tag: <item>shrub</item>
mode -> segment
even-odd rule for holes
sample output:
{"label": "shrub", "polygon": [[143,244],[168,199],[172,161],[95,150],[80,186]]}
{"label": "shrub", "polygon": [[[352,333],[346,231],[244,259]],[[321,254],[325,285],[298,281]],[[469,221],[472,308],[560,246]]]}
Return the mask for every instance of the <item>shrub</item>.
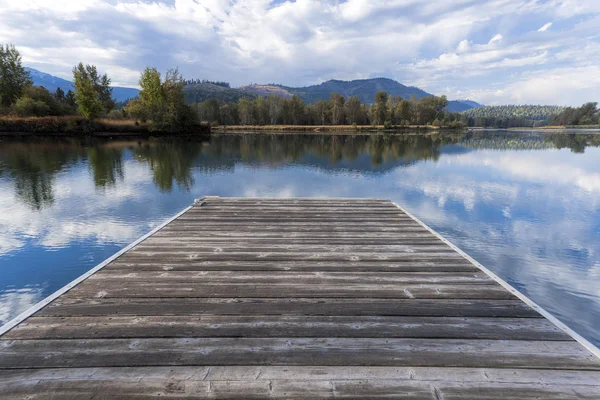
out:
{"label": "shrub", "polygon": [[107,114],[107,118],[113,120],[117,120],[124,119],[124,117],[123,112],[122,112],[118,110],[112,110]]}
{"label": "shrub", "polygon": [[19,116],[23,117],[38,116],[47,116],[50,112],[50,108],[47,104],[42,101],[33,99],[29,97],[20,97],[16,102],[13,107],[13,111]]}

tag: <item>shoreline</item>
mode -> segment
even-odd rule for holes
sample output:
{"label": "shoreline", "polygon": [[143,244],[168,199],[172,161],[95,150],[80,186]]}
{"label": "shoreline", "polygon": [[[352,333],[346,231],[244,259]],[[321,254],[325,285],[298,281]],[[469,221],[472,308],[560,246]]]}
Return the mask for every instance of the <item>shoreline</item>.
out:
{"label": "shoreline", "polygon": [[199,124],[186,131],[176,133],[161,131],[152,131],[149,123],[140,123],[133,119],[98,119],[91,122],[76,116],[67,116],[65,117],[0,117],[0,137],[117,137],[121,138],[128,137],[157,137],[210,135],[211,127],[207,124]]}
{"label": "shoreline", "polygon": [[568,130],[574,130],[584,132],[600,132],[600,125],[573,126],[516,127],[506,128],[470,127],[442,127],[427,125],[402,125],[387,127],[383,125],[232,125],[224,125],[212,126],[205,122],[197,125],[188,131],[175,133],[171,132],[151,131],[149,123],[140,123],[132,119],[98,119],[91,123],[87,122],[82,117],[34,117],[30,118],[8,117],[0,117],[0,138],[68,137],[75,138],[134,138],[195,137],[224,134],[324,134],[347,135],[394,134],[411,134],[466,133],[507,131],[514,132],[522,131],[557,132]]}
{"label": "shoreline", "polygon": [[356,134],[379,133],[400,133],[408,131],[420,131],[434,133],[445,131],[459,132],[467,129],[465,128],[451,128],[420,125],[395,126],[386,128],[384,125],[318,125],[219,125],[211,128],[213,134],[250,134],[257,133],[274,134],[297,133],[314,133],[318,134],[323,133]]}

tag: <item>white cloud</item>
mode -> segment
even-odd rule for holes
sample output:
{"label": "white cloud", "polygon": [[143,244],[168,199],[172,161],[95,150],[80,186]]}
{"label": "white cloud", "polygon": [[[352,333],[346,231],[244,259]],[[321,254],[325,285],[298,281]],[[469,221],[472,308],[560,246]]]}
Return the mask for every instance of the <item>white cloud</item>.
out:
{"label": "white cloud", "polygon": [[497,34],[493,37],[492,37],[488,43],[489,44],[490,44],[501,41],[503,38],[504,37],[500,34]]}
{"label": "white cloud", "polygon": [[[493,0],[482,2],[459,0],[433,0],[424,4],[416,0],[365,1],[309,0],[274,3],[268,0],[213,0],[200,2],[195,0],[86,0],[76,1],[0,0],[0,42],[13,42],[21,49],[26,63],[32,67],[69,79],[72,65],[80,61],[96,64],[101,71],[109,73],[115,84],[136,87],[140,71],[149,64],[164,70],[177,65],[186,77],[227,80],[235,86],[255,82],[278,82],[290,85],[306,85],[332,78],[347,79],[387,76],[411,85],[420,85],[437,95],[450,86],[474,93],[494,87],[501,90],[528,68],[539,70],[581,67],[574,60],[555,58],[555,53],[566,50],[581,51],[589,41],[597,42],[597,23],[593,22],[600,12],[600,3],[594,0],[555,0],[544,2],[533,0]],[[553,22],[541,26],[546,35],[531,35],[519,27],[566,19],[560,36],[548,29]],[[543,102],[557,103],[556,96]],[[490,32],[503,32],[490,37]]]}
{"label": "white cloud", "polygon": [[538,29],[538,32],[544,32],[548,30],[553,24],[553,22],[548,22]]}
{"label": "white cloud", "polygon": [[34,288],[26,287],[15,290],[4,292],[0,294],[0,326],[37,303],[42,300],[42,294],[43,292],[41,288],[33,287]]}

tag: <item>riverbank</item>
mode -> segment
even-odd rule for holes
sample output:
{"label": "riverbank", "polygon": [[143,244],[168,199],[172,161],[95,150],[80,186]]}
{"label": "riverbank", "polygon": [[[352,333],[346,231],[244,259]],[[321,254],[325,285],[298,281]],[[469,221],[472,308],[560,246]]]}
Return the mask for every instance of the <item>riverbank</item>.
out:
{"label": "riverbank", "polygon": [[[87,136],[110,137],[125,137],[138,136],[142,137],[161,136],[171,136],[178,135],[170,132],[152,131],[149,123],[141,123],[133,119],[100,119],[90,122],[81,117],[75,116],[66,116],[64,117],[31,117],[27,118],[17,117],[0,117],[0,136],[9,137],[36,136]],[[211,127],[206,124],[198,124],[192,131],[180,133],[186,135],[206,135],[211,133]]]}
{"label": "riverbank", "polygon": [[539,131],[543,132],[546,131],[550,131],[577,130],[589,130],[596,131],[600,130],[600,125],[564,125],[562,126],[552,126],[530,127],[517,127],[505,128],[483,127],[468,127],[468,131],[482,132],[487,131],[496,131],[501,130],[518,132],[519,131]]}
{"label": "riverbank", "polygon": [[402,132],[410,130],[427,131],[440,131],[444,130],[453,131],[459,131],[464,128],[456,128],[440,127],[428,125],[402,125],[387,127],[383,125],[220,125],[211,127],[213,133],[314,133],[346,133],[350,134],[363,133],[388,132]]}

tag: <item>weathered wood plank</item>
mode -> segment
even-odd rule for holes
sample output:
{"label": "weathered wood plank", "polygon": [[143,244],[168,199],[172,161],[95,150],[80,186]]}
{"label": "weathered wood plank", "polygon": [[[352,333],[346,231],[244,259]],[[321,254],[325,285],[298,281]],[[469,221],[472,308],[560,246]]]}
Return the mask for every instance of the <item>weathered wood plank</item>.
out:
{"label": "weathered wood plank", "polygon": [[216,217],[220,216],[225,217],[263,217],[267,216],[288,218],[289,217],[308,216],[313,218],[322,217],[338,217],[342,218],[351,217],[381,217],[390,215],[410,219],[405,213],[392,206],[387,208],[363,208],[359,209],[355,208],[354,209],[330,207],[318,209],[310,207],[300,208],[292,208],[276,207],[260,209],[251,209],[246,208],[232,209],[219,209],[211,207],[197,208],[192,208],[185,214],[184,218],[195,218],[202,219],[207,216]]}
{"label": "weathered wood plank", "polygon": [[558,328],[515,297],[389,201],[373,199],[209,199],[189,211],[0,338],[0,398],[148,398],[402,398],[439,400],[458,399],[541,398],[548,399],[600,398],[600,361]]}
{"label": "weathered wood plank", "polygon": [[466,261],[444,262],[438,261],[434,262],[424,261],[418,261],[397,263],[379,262],[276,262],[252,262],[218,261],[209,262],[194,260],[190,260],[186,262],[175,263],[167,261],[157,262],[151,260],[146,262],[129,262],[127,257],[122,257],[104,268],[105,272],[119,270],[123,272],[152,271],[281,271],[314,272],[368,272],[372,273],[381,272],[476,272],[481,270]]}
{"label": "weathered wood plank", "polygon": [[408,367],[356,366],[350,367],[328,366],[206,366],[202,367],[173,366],[169,367],[108,367],[90,368],[8,369],[0,369],[0,388],[11,382],[61,380],[135,381],[168,379],[174,381],[281,381],[296,380],[301,381],[316,380],[327,381],[350,380],[359,380],[433,382],[458,382],[476,384],[496,383],[513,384],[560,385],[577,385],[593,388],[599,388],[598,371],[516,369],[505,368]]}
{"label": "weathered wood plank", "polygon": [[186,224],[174,222],[161,230],[161,233],[194,232],[205,232],[209,233],[228,232],[262,232],[267,233],[271,232],[280,233],[295,233],[304,234],[308,233],[323,234],[334,234],[338,233],[351,234],[357,233],[362,234],[379,234],[408,233],[423,234],[427,235],[429,232],[419,225],[387,224],[375,224],[369,225],[353,223],[345,226],[340,224],[292,224],[281,223],[275,224],[234,224],[203,222],[186,223]]}
{"label": "weathered wood plank", "polygon": [[255,217],[251,216],[243,217],[215,217],[205,216],[201,219],[181,217],[176,223],[186,225],[199,225],[209,223],[236,225],[247,225],[251,226],[258,225],[298,223],[303,225],[310,224],[334,223],[339,225],[342,224],[363,224],[367,225],[392,224],[399,224],[405,226],[419,226],[416,222],[408,218],[402,218],[394,216],[386,217],[321,217],[315,218],[299,216],[297,217],[284,218],[268,216],[262,217]]}
{"label": "weathered wood plank", "polygon": [[68,293],[36,314],[42,316],[59,316],[131,315],[140,316],[173,315],[284,315],[395,316],[475,317],[508,317],[541,318],[539,314],[519,300],[463,300],[381,299],[291,298],[276,299],[272,298],[125,298],[121,299],[99,298],[77,298]]}
{"label": "weathered wood plank", "polygon": [[455,252],[448,252],[430,253],[426,252],[418,253],[376,253],[368,252],[364,253],[358,252],[340,253],[315,253],[287,252],[283,251],[277,252],[224,252],[200,252],[192,251],[188,252],[174,251],[162,251],[164,252],[145,251],[141,251],[131,252],[126,255],[127,260],[141,262],[152,260],[159,262],[184,262],[192,260],[215,261],[229,260],[232,261],[304,261],[308,260],[331,261],[365,261],[369,262],[380,261],[396,262],[429,261],[434,262],[438,260],[443,261],[452,261],[464,259],[461,255]]}
{"label": "weathered wood plank", "polygon": [[433,237],[425,231],[416,232],[412,230],[408,232],[404,231],[391,232],[381,231],[374,232],[362,231],[347,232],[342,230],[334,231],[285,231],[273,232],[268,230],[264,232],[254,231],[234,231],[224,230],[190,229],[182,230],[164,228],[151,237],[153,239],[176,240],[228,240],[231,238],[238,240],[250,240],[254,239],[263,240],[271,240],[275,239],[282,240],[317,240],[321,239],[340,240],[369,240],[396,241],[411,240],[439,243],[439,239]]}
{"label": "weathered wood plank", "polygon": [[345,284],[282,284],[272,283],[268,284],[224,283],[166,282],[114,281],[113,285],[107,286],[102,280],[89,280],[83,284],[70,291],[70,296],[85,298],[180,298],[289,298],[293,297],[314,298],[376,298],[399,299],[477,299],[506,300],[516,298],[499,285],[441,284],[363,284],[359,283]]}
{"label": "weathered wood plank", "polygon": [[468,318],[446,317],[382,317],[364,316],[360,317],[330,316],[198,316],[155,316],[68,317],[32,317],[5,335],[2,339],[66,339],[119,338],[156,338],[241,337],[253,338],[270,337],[292,337],[391,338],[447,338],[513,340],[550,340],[573,341],[570,337],[548,321],[540,318]]}
{"label": "weathered wood plank", "polygon": [[181,218],[169,225],[178,226],[187,226],[196,227],[209,225],[230,226],[248,226],[252,227],[265,225],[270,226],[285,225],[289,226],[291,222],[300,227],[316,227],[325,223],[330,227],[348,227],[353,226],[378,227],[405,227],[418,228],[425,231],[423,227],[413,220],[405,218],[337,218],[319,218],[315,219],[305,218],[293,218],[289,219],[275,218],[250,218],[252,217],[244,218]]}
{"label": "weathered wood plank", "polygon": [[600,370],[600,360],[576,342],[550,341],[472,340],[446,339],[302,338],[225,338],[137,339],[9,340],[0,341],[0,369],[114,366],[224,365],[262,365],[367,366],[371,365],[388,366],[434,366],[483,368],[488,367],[579,369],[586,370]]}
{"label": "weathered wood plank", "polygon": [[261,245],[257,244],[249,246],[245,244],[239,244],[233,240],[229,243],[221,243],[214,245],[202,243],[182,243],[178,244],[175,251],[172,243],[157,243],[157,241],[146,241],[136,246],[135,253],[142,253],[146,252],[159,253],[220,252],[239,253],[271,252],[275,253],[283,251],[293,253],[307,252],[310,253],[368,253],[387,254],[402,253],[419,254],[428,253],[435,254],[440,253],[449,254],[456,254],[450,247],[443,243],[439,244],[426,244],[408,245],[398,244],[380,245],[358,244],[353,245],[347,244],[341,244],[337,245],[329,244],[305,244],[285,243]]}
{"label": "weathered wood plank", "polygon": [[436,382],[405,382],[374,380],[350,380],[332,381],[312,380],[302,381],[298,380],[278,381],[216,381],[195,382],[166,380],[140,381],[113,381],[75,380],[68,379],[63,381],[28,381],[11,383],[7,391],[0,391],[4,399],[73,399],[78,400],[84,397],[95,398],[97,393],[102,393],[101,399],[135,399],[157,397],[168,399],[258,399],[271,398],[292,399],[331,398],[354,399],[381,399],[386,398],[420,400],[457,399],[479,400],[514,399],[542,399],[547,400],[598,399],[596,388],[585,387],[581,388],[573,385],[552,385],[537,386],[513,384],[487,384],[474,387],[464,385],[436,384]]}
{"label": "weathered wood plank", "polygon": [[[65,398],[79,399],[86,394],[94,395],[100,391],[103,398],[145,398],[149,397],[174,398],[261,398],[400,398],[438,400],[441,395],[451,394],[460,399],[498,399],[503,394],[510,393],[511,398],[574,399],[597,399],[598,386],[590,383],[597,373],[589,371],[545,371],[505,369],[487,369],[375,367],[216,367],[123,367],[109,368],[26,370],[0,370],[0,396],[7,399],[28,398],[34,399]],[[458,391],[450,378],[460,383],[462,391]]]}
{"label": "weathered wood plank", "polygon": [[143,242],[144,245],[156,244],[159,245],[180,245],[188,247],[193,245],[220,246],[234,242],[238,246],[243,245],[250,247],[258,245],[282,245],[286,244],[303,245],[347,245],[351,246],[362,245],[402,245],[406,246],[415,245],[440,245],[444,243],[440,241],[428,238],[412,238],[400,237],[378,238],[373,236],[369,237],[329,237],[325,235],[314,237],[278,237],[274,234],[251,236],[224,236],[205,234],[201,231],[196,234],[192,233],[178,237],[174,235],[154,237]]}
{"label": "weathered wood plank", "polygon": [[270,273],[231,271],[208,271],[198,272],[194,271],[160,272],[147,271],[141,272],[115,271],[107,270],[102,273],[89,278],[88,282],[98,281],[107,286],[111,286],[118,282],[137,283],[146,283],[150,284],[172,282],[196,282],[210,284],[227,284],[237,283],[266,284],[270,283],[281,284],[347,284],[364,283],[431,284],[439,283],[446,284],[462,283],[477,284],[498,284],[482,272],[456,272],[452,274],[435,272],[421,272],[399,273],[382,272],[375,274],[369,272],[365,273],[357,272],[307,272],[303,273],[287,272]]}

